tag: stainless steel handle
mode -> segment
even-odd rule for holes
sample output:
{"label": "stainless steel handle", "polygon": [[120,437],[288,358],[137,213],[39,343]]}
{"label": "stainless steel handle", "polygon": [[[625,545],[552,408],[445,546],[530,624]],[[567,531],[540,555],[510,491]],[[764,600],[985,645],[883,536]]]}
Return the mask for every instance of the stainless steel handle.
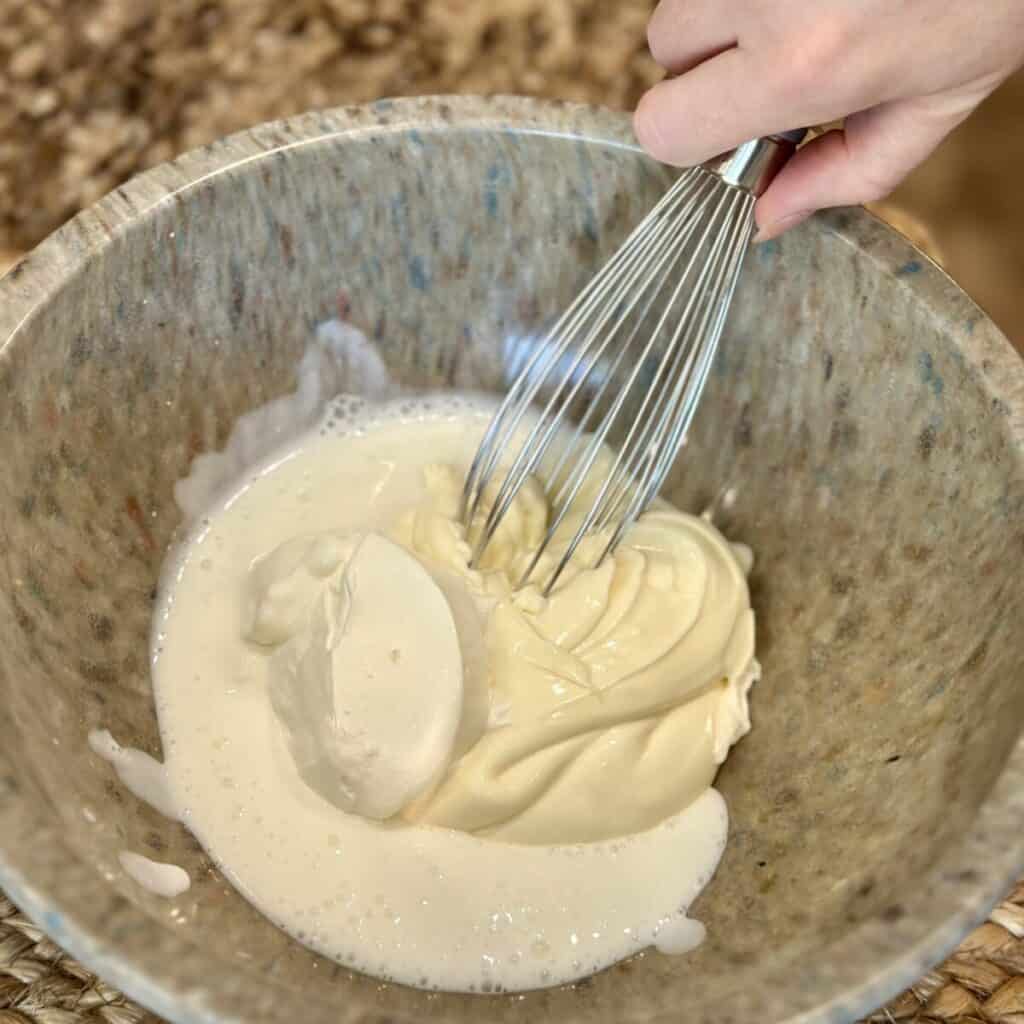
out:
{"label": "stainless steel handle", "polygon": [[742,144],[732,151],[705,164],[707,168],[720,176],[727,184],[744,189],[755,196],[760,196],[792,155],[806,134],[808,129],[798,129],[753,140]]}

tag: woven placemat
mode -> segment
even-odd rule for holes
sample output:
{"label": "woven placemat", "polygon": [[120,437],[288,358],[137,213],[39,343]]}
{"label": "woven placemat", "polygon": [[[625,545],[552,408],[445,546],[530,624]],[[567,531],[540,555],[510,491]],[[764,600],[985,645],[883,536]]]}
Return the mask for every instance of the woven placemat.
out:
{"label": "woven placemat", "polygon": [[[897,1022],[940,1022],[944,1024],[1022,1024],[1024,1020],[1024,879],[1007,900],[993,911],[987,922],[970,934],[951,959],[868,1019],[873,1024],[893,1024]],[[159,1024],[158,1019],[97,978],[53,943],[0,892],[0,1024]]]}
{"label": "woven placemat", "polygon": [[53,943],[0,892],[0,1024],[159,1024],[158,1018],[129,1001],[124,995],[103,982]]}

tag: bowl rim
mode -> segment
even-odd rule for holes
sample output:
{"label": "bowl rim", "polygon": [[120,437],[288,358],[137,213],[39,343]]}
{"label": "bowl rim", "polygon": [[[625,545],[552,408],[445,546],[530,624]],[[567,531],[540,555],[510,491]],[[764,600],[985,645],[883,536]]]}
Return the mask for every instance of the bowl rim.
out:
{"label": "bowl rim", "polygon": [[[748,985],[718,1003],[721,1020],[762,1019],[776,993],[781,993],[779,1024],[834,1024],[870,1013],[945,957],[988,913],[1024,869],[1024,737],[1023,733],[968,830],[947,848],[905,906],[889,908],[862,921],[806,959],[775,957],[751,968]],[[131,227],[203,182],[285,150],[327,142],[408,131],[499,130],[582,139],[638,151],[627,115],[593,106],[520,97],[428,96],[394,99],[303,114],[239,132],[142,173],[67,222],[0,278],[0,358],[24,325],[99,252]],[[172,1021],[221,1023],[262,1018],[259,1002],[239,1006],[239,984],[197,969],[209,956],[106,885],[97,867],[80,860],[61,832],[58,816],[19,796],[14,767],[0,749],[0,884],[17,906],[80,961],[145,1006]],[[860,208],[817,214],[814,223],[869,259],[881,272],[898,277],[926,308],[942,307],[944,319],[985,391],[1004,407],[1015,460],[1024,472],[1024,365],[1000,330],[942,269],[895,230]],[[194,989],[168,968],[170,946],[197,965]],[[109,888],[108,897],[87,908],[73,900],[79,885]],[[341,1014],[324,1004],[334,1021],[362,1019],[357,1007]],[[307,1020],[329,1019],[306,1002]],[[237,977],[244,972],[225,958],[223,962]],[[490,1016],[481,1001],[481,1021]],[[146,939],[161,934],[160,945]]]}

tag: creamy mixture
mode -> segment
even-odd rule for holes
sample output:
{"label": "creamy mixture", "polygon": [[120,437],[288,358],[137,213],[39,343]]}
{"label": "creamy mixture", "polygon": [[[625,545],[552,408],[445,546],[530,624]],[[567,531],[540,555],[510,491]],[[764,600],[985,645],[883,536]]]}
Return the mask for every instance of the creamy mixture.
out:
{"label": "creamy mixture", "polygon": [[[517,990],[569,982],[650,946],[681,953],[699,943],[704,929],[685,912],[712,875],[726,843],[727,810],[711,783],[731,744],[748,730],[746,693],[758,674],[747,585],[750,552],[727,542],[709,522],[661,503],[644,515],[612,557],[592,569],[604,539],[587,539],[550,597],[516,583],[546,529],[547,498],[535,482],[521,490],[478,570],[468,569],[469,545],[457,515],[462,477],[493,407],[477,399],[453,397],[363,404],[348,398],[332,403],[321,423],[249,473],[207,510],[167,571],[154,639],[154,683],[166,761],[161,777],[103,733],[92,740],[126,780],[184,822],[241,892],[273,921],[310,947],[367,973],[421,987],[468,991]],[[187,508],[208,502],[210,465],[200,465],[178,494]],[[136,860],[128,870],[153,873]]]}
{"label": "creamy mixture", "polygon": [[119,862],[126,873],[145,889],[157,895],[170,899],[182,894],[189,889],[191,882],[187,873],[177,865],[154,861],[146,857],[130,851],[122,851],[119,855]]}

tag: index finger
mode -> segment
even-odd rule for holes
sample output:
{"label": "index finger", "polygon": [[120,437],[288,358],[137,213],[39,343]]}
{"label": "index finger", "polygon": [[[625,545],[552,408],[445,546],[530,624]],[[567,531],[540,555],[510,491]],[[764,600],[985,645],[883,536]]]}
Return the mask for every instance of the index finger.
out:
{"label": "index finger", "polygon": [[782,78],[775,69],[765,69],[759,59],[746,50],[734,47],[707,60],[680,76],[658,83],[642,97],[634,115],[634,131],[642,146],[657,160],[679,166],[692,166],[728,151],[747,140],[787,130],[806,122],[806,112],[789,101],[779,84]]}

